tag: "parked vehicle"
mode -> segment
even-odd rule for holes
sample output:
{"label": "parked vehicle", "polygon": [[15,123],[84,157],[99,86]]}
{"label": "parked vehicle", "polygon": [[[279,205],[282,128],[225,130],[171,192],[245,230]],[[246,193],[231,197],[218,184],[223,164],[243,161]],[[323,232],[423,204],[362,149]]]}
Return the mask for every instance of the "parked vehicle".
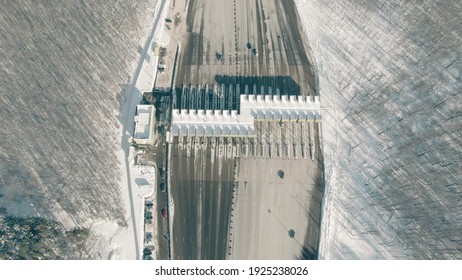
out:
{"label": "parked vehicle", "polygon": [[144,256],[148,256],[152,255],[152,250],[151,250],[148,248],[144,248],[143,253]]}

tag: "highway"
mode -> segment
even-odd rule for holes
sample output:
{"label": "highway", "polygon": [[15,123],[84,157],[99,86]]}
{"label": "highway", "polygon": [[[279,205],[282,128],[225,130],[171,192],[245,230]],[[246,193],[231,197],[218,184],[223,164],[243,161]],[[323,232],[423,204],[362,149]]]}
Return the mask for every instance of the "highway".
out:
{"label": "highway", "polygon": [[191,142],[189,150],[187,142],[181,143],[178,142],[187,139],[175,137],[172,144],[171,159],[171,192],[175,205],[173,223],[173,259],[225,259],[231,203],[234,165],[236,161],[224,155],[220,158],[219,145],[214,146],[213,142],[210,138],[205,142],[203,147],[194,148],[195,144]]}
{"label": "highway", "polygon": [[[249,141],[249,156],[240,158],[238,162],[237,170],[235,196],[231,220],[230,253],[229,259],[316,259],[318,255],[318,248],[319,228],[321,217],[321,203],[324,190],[322,157],[319,147],[319,122],[287,122],[283,124],[276,122],[256,122],[257,136]],[[289,236],[289,230],[294,230],[295,236]],[[283,176],[279,175],[282,170]]]}
{"label": "highway", "polygon": [[245,1],[216,0],[212,1],[200,0],[190,0],[185,22],[181,21],[175,29],[185,33],[181,41],[182,49],[176,82],[176,86],[188,85],[211,84],[216,83],[216,76],[228,76],[237,78],[258,76],[267,78],[258,81],[257,87],[274,84],[272,77],[289,76],[300,86],[301,95],[316,95],[314,73],[307,55],[308,46],[301,31],[297,12],[293,1],[283,1],[267,0]]}
{"label": "highway", "polygon": [[[165,60],[168,68],[173,68],[172,62],[177,44],[179,48],[178,64],[176,68],[172,108],[187,109],[239,109],[238,98],[241,93],[257,94],[316,95],[314,71],[307,53],[309,49],[300,27],[294,1],[257,0],[253,1],[227,0],[175,0],[170,3],[166,24],[166,31],[170,38],[170,43],[166,48]],[[231,139],[215,138],[175,137],[171,143],[170,168],[170,191],[174,205],[174,211],[169,218],[172,222],[171,242],[173,259],[225,259],[229,257],[229,236],[234,174],[238,159],[233,154],[232,150],[237,148],[231,143],[223,143]],[[216,94],[223,94],[224,98],[217,99]],[[243,254],[233,256],[245,258]]]}

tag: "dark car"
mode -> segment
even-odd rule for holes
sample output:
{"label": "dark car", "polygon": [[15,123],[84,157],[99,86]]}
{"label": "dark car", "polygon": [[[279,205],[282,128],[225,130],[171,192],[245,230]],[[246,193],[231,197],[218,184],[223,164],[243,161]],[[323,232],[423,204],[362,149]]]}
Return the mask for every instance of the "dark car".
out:
{"label": "dark car", "polygon": [[147,256],[152,255],[152,250],[151,250],[148,248],[144,248],[143,253],[146,257]]}
{"label": "dark car", "polygon": [[165,183],[160,183],[160,190],[163,192],[165,192]]}
{"label": "dark car", "polygon": [[152,219],[153,217],[151,212],[146,212],[145,214],[145,218],[148,219]]}
{"label": "dark car", "polygon": [[159,167],[159,174],[161,178],[164,178],[165,173],[164,175],[164,169],[161,167]]}
{"label": "dark car", "polygon": [[255,48],[253,48],[252,53],[253,51],[254,55],[258,56],[258,50]]}
{"label": "dark car", "polygon": [[247,48],[250,49],[252,48],[251,42],[250,44],[249,41],[246,45]]}
{"label": "dark car", "polygon": [[147,207],[152,207],[153,206],[153,202],[151,201],[146,201],[145,204]]}
{"label": "dark car", "polygon": [[165,209],[161,209],[161,214],[163,218],[166,218],[167,216],[167,211]]}

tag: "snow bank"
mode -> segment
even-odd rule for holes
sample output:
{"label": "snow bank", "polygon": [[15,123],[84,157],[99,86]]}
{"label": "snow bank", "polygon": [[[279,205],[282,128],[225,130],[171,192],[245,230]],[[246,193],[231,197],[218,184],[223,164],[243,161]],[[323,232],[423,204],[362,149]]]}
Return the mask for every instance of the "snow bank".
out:
{"label": "snow bank", "polygon": [[[122,254],[115,256],[121,259],[140,259],[142,255],[144,236],[144,198],[151,195],[155,188],[154,178],[155,172],[154,167],[140,166],[134,164],[135,150],[130,143],[134,129],[134,121],[136,105],[140,103],[143,91],[152,89],[158,62],[158,56],[154,56],[153,50],[156,43],[162,36],[162,19],[168,5],[168,0],[161,0],[157,2],[155,14],[146,40],[142,49],[131,85],[127,87],[124,98],[125,102],[120,113],[123,117],[123,125],[120,136],[121,140],[118,156],[124,172],[121,180],[121,187],[126,209],[127,221],[127,228],[120,228],[121,231],[127,231],[116,243],[121,249]],[[156,233],[156,228],[152,230]]]}

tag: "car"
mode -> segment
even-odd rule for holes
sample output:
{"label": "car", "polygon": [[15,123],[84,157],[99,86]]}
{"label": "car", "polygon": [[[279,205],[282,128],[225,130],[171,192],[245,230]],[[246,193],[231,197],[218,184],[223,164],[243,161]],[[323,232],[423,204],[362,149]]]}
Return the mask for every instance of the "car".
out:
{"label": "car", "polygon": [[173,21],[169,18],[165,18],[165,22],[170,23]]}
{"label": "car", "polygon": [[159,174],[161,178],[164,178],[165,173],[164,175],[164,169],[161,167],[159,167]]}
{"label": "car", "polygon": [[164,72],[165,70],[165,65],[158,65],[158,67],[157,67],[160,72]]}
{"label": "car", "polygon": [[163,192],[165,192],[165,183],[160,183],[160,190]]}
{"label": "car", "polygon": [[151,250],[148,248],[144,248],[143,253],[146,257],[147,256],[152,255],[152,250]]}
{"label": "car", "polygon": [[147,207],[152,207],[153,206],[153,202],[151,201],[146,201],[145,204]]}
{"label": "car", "polygon": [[252,48],[252,46],[250,42],[249,41],[246,45],[247,48],[250,49]]}
{"label": "car", "polygon": [[222,56],[222,54],[218,52],[215,53],[217,60],[221,60]]}
{"label": "car", "polygon": [[161,209],[161,214],[163,218],[166,218],[167,216],[167,211],[165,209]]}
{"label": "car", "polygon": [[253,48],[252,53],[253,51],[254,55],[258,56],[258,50],[255,48]]}
{"label": "car", "polygon": [[145,214],[145,218],[148,219],[152,219],[153,217],[151,212],[146,212]]}

